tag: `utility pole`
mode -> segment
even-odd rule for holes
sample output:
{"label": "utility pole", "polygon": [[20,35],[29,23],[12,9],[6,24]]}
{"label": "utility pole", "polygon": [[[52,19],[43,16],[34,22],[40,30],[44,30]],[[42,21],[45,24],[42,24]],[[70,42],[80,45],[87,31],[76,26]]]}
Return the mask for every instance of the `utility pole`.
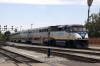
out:
{"label": "utility pole", "polygon": [[89,19],[90,7],[92,4],[93,0],[87,0],[88,8],[88,18],[87,22],[89,22]]}
{"label": "utility pole", "polygon": [[34,24],[31,24],[31,28],[32,30],[32,25]]}
{"label": "utility pole", "polygon": [[23,26],[20,26],[20,30],[21,32],[21,27]]}
{"label": "utility pole", "polygon": [[48,45],[50,45],[50,33],[51,27],[49,25],[48,30]]}
{"label": "utility pole", "polygon": [[0,26],[0,34],[1,32],[1,24]]}
{"label": "utility pole", "polygon": [[100,8],[99,10],[99,18],[100,16]]}

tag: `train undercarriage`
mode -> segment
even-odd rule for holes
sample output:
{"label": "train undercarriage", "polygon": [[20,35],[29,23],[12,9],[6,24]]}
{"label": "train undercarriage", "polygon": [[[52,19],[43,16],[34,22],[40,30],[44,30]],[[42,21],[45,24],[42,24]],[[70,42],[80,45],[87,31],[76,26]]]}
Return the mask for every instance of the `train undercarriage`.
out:
{"label": "train undercarriage", "polygon": [[71,40],[67,41],[61,40],[50,40],[50,42],[46,41],[43,42],[44,45],[48,45],[57,46],[62,46],[72,48],[88,48],[88,40]]}
{"label": "train undercarriage", "polygon": [[[49,41],[47,40],[48,41],[43,41],[42,45],[43,43],[43,45],[47,45],[50,46],[48,45],[53,46],[61,46],[71,48],[88,48],[88,40],[53,40],[55,39]],[[24,43],[30,44],[34,43],[35,42],[29,41],[25,41]],[[18,40],[18,44],[19,43],[23,43],[21,40]],[[17,42],[17,41],[14,40],[13,42]],[[38,44],[39,44],[39,43],[38,42]]]}

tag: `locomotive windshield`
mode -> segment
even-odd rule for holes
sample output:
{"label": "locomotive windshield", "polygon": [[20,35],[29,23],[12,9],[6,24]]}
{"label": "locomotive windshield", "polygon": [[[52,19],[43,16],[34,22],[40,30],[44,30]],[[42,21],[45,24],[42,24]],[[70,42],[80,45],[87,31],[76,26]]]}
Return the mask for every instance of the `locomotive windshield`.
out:
{"label": "locomotive windshield", "polygon": [[78,32],[83,31],[81,32],[86,32],[86,31],[85,27],[81,26],[73,26],[72,29],[72,31]]}
{"label": "locomotive windshield", "polygon": [[68,27],[64,27],[64,31],[65,30],[68,32],[87,32],[85,27],[83,26],[70,26]]}

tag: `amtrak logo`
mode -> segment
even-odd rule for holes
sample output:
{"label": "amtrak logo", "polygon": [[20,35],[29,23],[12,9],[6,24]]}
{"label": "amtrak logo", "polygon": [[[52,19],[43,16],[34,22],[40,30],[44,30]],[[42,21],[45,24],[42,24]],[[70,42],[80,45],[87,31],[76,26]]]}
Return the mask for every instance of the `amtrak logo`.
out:
{"label": "amtrak logo", "polygon": [[81,36],[86,36],[83,34],[81,34]]}

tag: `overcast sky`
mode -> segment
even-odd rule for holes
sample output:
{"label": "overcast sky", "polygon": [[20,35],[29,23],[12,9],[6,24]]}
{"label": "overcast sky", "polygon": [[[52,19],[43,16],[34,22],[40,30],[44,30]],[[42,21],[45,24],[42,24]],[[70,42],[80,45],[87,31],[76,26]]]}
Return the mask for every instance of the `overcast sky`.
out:
{"label": "overcast sky", "polygon": [[[31,24],[33,24],[32,28],[45,27],[43,26],[55,25],[72,24],[83,24],[84,26],[85,22],[86,18],[87,20],[87,11],[88,7],[87,4],[87,0],[0,0],[0,24],[2,27],[2,29],[4,25],[6,25],[10,28],[12,26],[14,26],[14,28],[18,27],[18,30],[20,30],[20,26],[22,26],[21,30],[22,29],[29,29],[31,28]],[[100,0],[94,0],[92,5],[91,8],[90,14],[93,13],[98,13],[100,9]]]}

